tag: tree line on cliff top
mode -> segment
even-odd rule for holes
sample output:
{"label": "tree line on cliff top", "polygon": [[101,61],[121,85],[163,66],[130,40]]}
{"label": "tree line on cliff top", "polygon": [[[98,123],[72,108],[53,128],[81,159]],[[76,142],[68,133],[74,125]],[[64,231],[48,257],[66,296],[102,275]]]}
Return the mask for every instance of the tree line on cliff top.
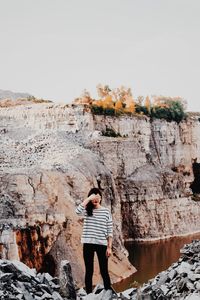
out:
{"label": "tree line on cliff top", "polygon": [[186,108],[186,101],[179,97],[151,96],[151,100],[149,96],[146,97],[140,96],[136,99],[134,99],[131,89],[123,86],[119,88],[111,90],[108,85],[97,85],[97,91],[99,98],[98,100],[91,98],[90,93],[85,90],[84,91],[80,98],[75,99],[74,103],[86,103],[90,105],[91,111],[95,114],[102,115],[119,116],[124,114],[131,115],[145,115],[153,119],[153,118],[164,119],[168,121],[174,121],[178,123],[187,117],[185,110]]}

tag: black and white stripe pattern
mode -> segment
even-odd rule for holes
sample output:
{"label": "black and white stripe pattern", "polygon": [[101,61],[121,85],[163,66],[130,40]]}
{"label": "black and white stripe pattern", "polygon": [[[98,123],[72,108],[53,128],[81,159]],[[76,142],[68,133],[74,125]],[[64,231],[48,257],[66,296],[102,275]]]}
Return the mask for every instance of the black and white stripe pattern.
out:
{"label": "black and white stripe pattern", "polygon": [[93,214],[92,216],[88,216],[86,211],[83,205],[81,203],[76,209],[76,213],[79,215],[84,215],[84,222],[83,231],[81,239],[82,244],[83,243],[90,243],[94,244],[107,245],[107,239],[110,235],[111,238],[113,235],[112,217],[110,212],[108,208],[102,207],[95,209],[93,209]]}

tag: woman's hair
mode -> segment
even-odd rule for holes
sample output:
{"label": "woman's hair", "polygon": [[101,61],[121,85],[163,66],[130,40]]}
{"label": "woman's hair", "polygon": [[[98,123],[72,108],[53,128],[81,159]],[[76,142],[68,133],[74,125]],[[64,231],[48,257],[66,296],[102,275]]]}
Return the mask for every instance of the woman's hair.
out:
{"label": "woman's hair", "polygon": [[[93,214],[94,205],[93,205],[91,201],[87,204],[86,208],[87,214],[88,216],[92,216]],[[93,188],[89,191],[88,196],[88,197],[93,194],[97,194],[95,195],[99,194],[102,198],[102,195],[100,189],[96,188]]]}

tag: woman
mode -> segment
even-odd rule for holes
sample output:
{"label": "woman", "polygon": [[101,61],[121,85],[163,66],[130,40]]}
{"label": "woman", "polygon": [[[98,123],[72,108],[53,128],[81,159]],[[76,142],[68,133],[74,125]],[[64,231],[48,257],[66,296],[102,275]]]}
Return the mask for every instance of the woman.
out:
{"label": "woman", "polygon": [[108,258],[112,252],[112,218],[109,209],[101,206],[101,191],[97,188],[92,188],[89,192],[87,198],[77,207],[76,212],[79,216],[79,214],[84,214],[84,223],[82,236],[81,241],[83,244],[83,254],[85,265],[85,285],[87,294],[92,293],[92,280],[94,264],[94,254],[96,251],[98,259],[100,270],[101,275],[103,279],[105,289],[111,289],[111,284],[109,275],[108,270]]}

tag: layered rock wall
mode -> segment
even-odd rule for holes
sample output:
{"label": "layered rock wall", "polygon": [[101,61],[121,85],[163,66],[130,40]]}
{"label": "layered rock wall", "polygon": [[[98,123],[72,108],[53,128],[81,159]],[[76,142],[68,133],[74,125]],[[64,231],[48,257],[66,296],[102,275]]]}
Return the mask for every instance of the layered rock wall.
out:
{"label": "layered rock wall", "polygon": [[[158,120],[151,122],[146,116],[134,117],[122,116],[118,118],[92,115],[87,106],[72,106],[48,104],[35,104],[0,109],[0,213],[1,232],[0,243],[1,255],[5,258],[16,258],[45,271],[52,265],[52,273],[58,271],[59,262],[63,259],[70,260],[78,282],[83,281],[83,268],[82,255],[80,247],[80,237],[82,222],[74,213],[75,205],[85,198],[89,189],[93,186],[99,186],[103,192],[103,204],[111,209],[114,221],[114,248],[115,254],[112,259],[111,266],[113,278],[120,278],[120,273],[126,276],[134,271],[126,258],[126,251],[123,246],[123,239],[143,239],[162,238],[167,236],[190,233],[200,230],[199,211],[199,203],[191,200],[189,186],[193,180],[192,165],[192,158],[200,159],[200,124],[197,119],[187,121],[179,124]],[[116,137],[108,137],[101,134],[109,129],[113,130],[120,135]],[[95,276],[98,281],[98,269]]]}
{"label": "layered rock wall", "polygon": [[127,117],[123,118],[115,118],[100,116],[95,117],[95,128],[102,132],[106,132],[106,128],[111,128],[121,135],[121,137],[101,137],[96,141],[91,142],[90,148],[98,154],[109,168],[113,174],[119,195],[121,206],[121,212],[123,221],[122,226],[123,237],[127,240],[135,239],[142,240],[149,240],[163,238],[176,235],[187,234],[200,231],[199,212],[200,214],[200,203],[196,202],[191,199],[192,192],[190,186],[194,179],[192,167],[192,162],[194,158],[200,159],[200,145],[199,141],[200,131],[200,122],[196,119],[189,119],[179,124],[173,122],[169,123],[163,120],[155,120],[151,122],[147,118],[143,117],[131,119]]}
{"label": "layered rock wall", "polygon": [[[80,237],[83,223],[75,214],[75,205],[84,199],[91,187],[100,185],[104,192],[104,204],[112,210],[113,215],[116,219],[115,226],[115,239],[114,244],[115,254],[110,262],[112,279],[116,280],[128,275],[135,270],[127,260],[127,252],[124,247],[121,230],[121,214],[118,208],[117,192],[112,175],[109,170],[95,153],[83,146],[86,140],[90,139],[93,132],[93,116],[83,107],[63,107],[55,105],[52,109],[51,104],[41,105],[23,106],[12,108],[1,108],[0,113],[1,144],[0,151],[0,224],[0,233],[1,254],[2,258],[19,259],[31,267],[35,267],[39,271],[46,271],[57,274],[59,266],[61,260],[66,259],[70,260],[77,283],[83,282],[83,267],[82,251],[80,245]],[[95,271],[95,282],[99,281],[98,267]]]}

